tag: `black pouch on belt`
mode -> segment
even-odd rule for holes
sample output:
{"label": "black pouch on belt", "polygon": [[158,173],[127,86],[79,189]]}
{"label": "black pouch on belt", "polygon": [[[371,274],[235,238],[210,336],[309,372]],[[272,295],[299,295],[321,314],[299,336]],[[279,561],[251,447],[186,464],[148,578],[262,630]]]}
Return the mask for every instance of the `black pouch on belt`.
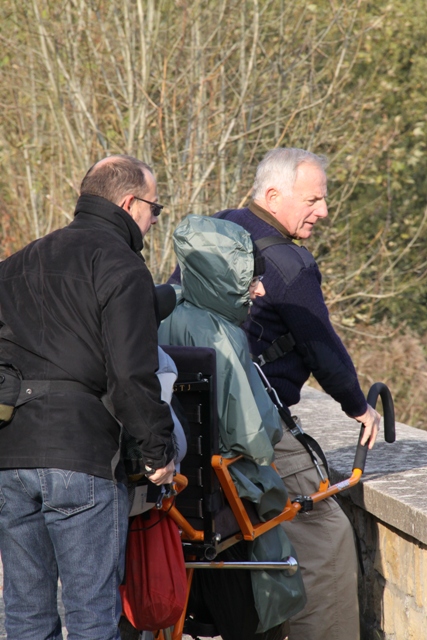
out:
{"label": "black pouch on belt", "polygon": [[14,415],[21,388],[22,375],[18,368],[11,364],[6,362],[0,361],[0,428],[10,423]]}

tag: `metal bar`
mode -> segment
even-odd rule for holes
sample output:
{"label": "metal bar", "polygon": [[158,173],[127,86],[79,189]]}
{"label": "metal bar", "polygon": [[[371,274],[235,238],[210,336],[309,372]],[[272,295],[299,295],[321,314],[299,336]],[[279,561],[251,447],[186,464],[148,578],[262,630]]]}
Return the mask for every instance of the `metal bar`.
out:
{"label": "metal bar", "polygon": [[199,569],[235,569],[258,570],[286,570],[291,576],[298,570],[298,564],[295,558],[289,557],[286,561],[276,562],[252,562],[248,561],[242,562],[237,561],[235,562],[186,562],[185,564],[186,568]]}
{"label": "metal bar", "polygon": [[172,640],[182,640],[183,631],[186,617],[186,614],[189,598],[193,577],[194,569],[188,567],[186,571],[187,577],[187,588],[185,605],[183,609],[182,613],[179,619],[174,626],[172,637]]}
{"label": "metal bar", "polygon": [[216,549],[217,553],[220,553],[225,550],[232,546],[243,539],[243,535],[240,533],[238,533],[216,544]]}
{"label": "metal bar", "polygon": [[167,640],[172,640],[173,638],[171,628],[168,628],[163,630],[164,639]]}
{"label": "metal bar", "polygon": [[204,536],[204,531],[195,530],[185,518],[178,510],[175,506],[171,506],[173,507],[169,507],[168,513],[168,517],[171,517],[173,521],[174,521],[183,532],[182,539],[187,541],[203,542]]}

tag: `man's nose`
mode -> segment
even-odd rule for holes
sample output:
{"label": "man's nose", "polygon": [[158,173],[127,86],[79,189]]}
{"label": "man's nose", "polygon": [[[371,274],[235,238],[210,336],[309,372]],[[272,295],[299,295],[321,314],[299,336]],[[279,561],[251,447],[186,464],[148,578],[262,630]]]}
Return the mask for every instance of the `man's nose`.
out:
{"label": "man's nose", "polygon": [[325,199],[322,199],[318,204],[318,206],[315,213],[316,213],[317,217],[322,218],[324,218],[328,216],[328,209],[327,204]]}

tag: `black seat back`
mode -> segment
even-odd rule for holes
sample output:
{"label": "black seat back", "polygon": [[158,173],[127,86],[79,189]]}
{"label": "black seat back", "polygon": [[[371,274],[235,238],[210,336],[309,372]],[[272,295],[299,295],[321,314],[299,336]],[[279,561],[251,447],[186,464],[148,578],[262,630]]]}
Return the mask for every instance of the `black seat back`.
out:
{"label": "black seat back", "polygon": [[190,433],[187,454],[181,464],[181,473],[188,478],[189,486],[177,497],[176,505],[181,513],[195,529],[203,531],[205,541],[210,542],[214,533],[214,514],[219,511],[223,503],[219,482],[211,466],[212,455],[217,454],[219,449],[216,396],[216,355],[214,349],[201,347],[169,346],[161,345],[174,361],[178,370],[178,378],[174,388],[174,393],[182,407],[189,424]]}

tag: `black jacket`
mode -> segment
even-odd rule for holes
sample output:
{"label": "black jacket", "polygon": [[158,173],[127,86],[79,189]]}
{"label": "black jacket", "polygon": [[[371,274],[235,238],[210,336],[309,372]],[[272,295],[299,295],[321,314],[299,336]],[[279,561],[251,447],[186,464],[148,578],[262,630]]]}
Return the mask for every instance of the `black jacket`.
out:
{"label": "black jacket", "polygon": [[[173,456],[171,434],[173,425],[168,406],[160,401],[160,386],[155,373],[158,367],[157,350],[157,323],[153,280],[141,256],[142,234],[133,219],[121,208],[102,198],[82,195],[78,200],[73,223],[32,243],[0,264],[0,359],[11,362],[19,368],[26,379],[79,381],[99,394],[109,393],[117,417],[131,434],[140,441],[145,464],[153,468],[163,467]],[[119,446],[119,426],[96,396],[74,391],[50,393],[19,407],[12,422],[0,430],[0,468],[53,467],[84,472],[107,478],[113,477],[112,463]]]}

